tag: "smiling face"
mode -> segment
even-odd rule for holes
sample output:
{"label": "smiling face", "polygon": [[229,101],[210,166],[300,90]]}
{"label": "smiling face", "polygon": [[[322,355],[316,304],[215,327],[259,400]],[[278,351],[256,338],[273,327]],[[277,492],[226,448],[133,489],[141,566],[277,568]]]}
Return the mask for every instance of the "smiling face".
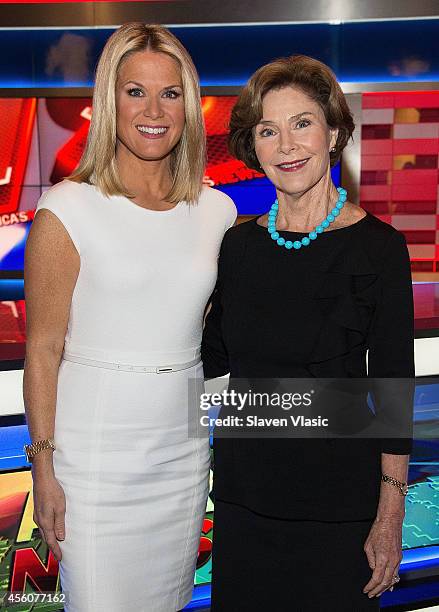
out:
{"label": "smiling face", "polygon": [[287,194],[302,194],[314,186],[328,172],[330,164],[329,150],[336,144],[338,131],[329,129],[321,106],[299,89],[289,86],[269,91],[264,97],[262,103],[262,117],[254,132],[255,151],[260,164],[269,179],[277,189]]}
{"label": "smiling face", "polygon": [[126,153],[130,153],[141,159],[153,161],[162,159],[168,156],[180,139],[185,125],[185,111],[181,73],[178,63],[165,53],[146,50],[137,52],[127,57],[120,67],[116,86],[117,140],[117,148],[124,148]]}

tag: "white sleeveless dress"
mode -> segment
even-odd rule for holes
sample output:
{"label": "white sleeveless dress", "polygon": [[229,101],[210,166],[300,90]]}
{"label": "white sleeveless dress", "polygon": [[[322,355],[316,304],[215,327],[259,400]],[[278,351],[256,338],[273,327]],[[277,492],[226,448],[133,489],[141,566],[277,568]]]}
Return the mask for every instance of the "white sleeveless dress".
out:
{"label": "white sleeveless dress", "polygon": [[183,370],[165,373],[116,370],[101,366],[106,362],[138,366],[180,364],[199,358],[204,308],[216,282],[218,253],[224,233],[236,220],[236,209],[229,196],[205,186],[196,206],[181,202],[171,210],[161,212],[144,209],[123,196],[106,197],[93,185],[65,180],[43,193],[36,209],[49,209],[61,220],[80,255],[81,267],[72,298],[64,353],[101,364],[78,363],[61,359],[58,378],[55,429],[54,472],[66,495],[66,539],[59,542],[62,553],[60,565],[61,586],[68,599],[65,612],[176,612],[191,600],[196,559],[207,497],[210,456],[208,440],[188,437],[188,379],[203,376],[202,362]]}

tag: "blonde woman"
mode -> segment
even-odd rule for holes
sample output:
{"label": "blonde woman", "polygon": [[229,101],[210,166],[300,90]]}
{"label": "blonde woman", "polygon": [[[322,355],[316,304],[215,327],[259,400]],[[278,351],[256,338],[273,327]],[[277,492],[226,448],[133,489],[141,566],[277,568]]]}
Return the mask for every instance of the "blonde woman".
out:
{"label": "blonde woman", "polygon": [[26,250],[25,281],[28,321],[24,389],[26,414],[33,446],[29,450],[34,486],[34,519],[46,543],[60,563],[61,586],[66,596],[65,612],[173,612],[184,607],[191,599],[198,544],[208,490],[209,442],[188,437],[188,379],[203,376],[200,349],[204,308],[216,282],[218,252],[224,233],[236,220],[236,208],[226,195],[202,186],[205,158],[205,141],[197,73],[187,51],[167,29],[133,22],[118,29],[107,42],[97,68],[90,131],[85,152],[75,173],[41,195]]}

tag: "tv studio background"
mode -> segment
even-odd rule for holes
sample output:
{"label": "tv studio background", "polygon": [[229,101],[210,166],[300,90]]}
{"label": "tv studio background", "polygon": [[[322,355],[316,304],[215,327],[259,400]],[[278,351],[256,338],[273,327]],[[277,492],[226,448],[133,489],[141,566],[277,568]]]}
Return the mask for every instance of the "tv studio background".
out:
{"label": "tv studio background", "polygon": [[[333,171],[334,182],[347,188],[350,199],[406,234],[411,259],[415,310],[416,393],[414,410],[415,441],[410,463],[409,484],[403,533],[403,557],[398,588],[381,596],[381,607],[390,611],[428,609],[439,610],[439,442],[432,434],[439,425],[439,8],[438,0],[400,0],[396,3],[379,0],[322,0],[220,1],[170,0],[160,1],[0,2],[0,590],[30,593],[60,590],[58,564],[39,534],[33,519],[31,472],[22,448],[29,440],[22,395],[26,310],[23,289],[23,261],[25,245],[39,195],[74,170],[83,151],[92,112],[93,73],[100,53],[109,35],[122,23],[133,21],[164,24],[186,45],[199,71],[208,141],[208,162],[205,181],[230,195],[238,206],[239,222],[268,211],[275,193],[265,177],[232,158],[226,148],[227,121],[241,86],[257,67],[280,56],[302,53],[318,58],[332,67],[344,91],[356,123],[354,139]],[[214,506],[209,498],[200,542],[193,600],[186,609],[209,608]],[[55,603],[14,605],[16,612],[35,610],[49,612],[63,608]]]}

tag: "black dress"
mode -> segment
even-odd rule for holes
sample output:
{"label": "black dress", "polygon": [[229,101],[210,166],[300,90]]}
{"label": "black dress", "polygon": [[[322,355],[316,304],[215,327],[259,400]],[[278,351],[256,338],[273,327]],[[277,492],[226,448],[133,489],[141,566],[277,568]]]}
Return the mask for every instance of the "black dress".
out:
{"label": "black dress", "polygon": [[[414,378],[413,333],[413,305],[410,264],[404,235],[369,213],[351,226],[324,232],[307,247],[290,251],[277,245],[254,219],[227,230],[220,252],[218,278],[203,336],[202,357],[206,379],[230,373],[231,378],[250,377],[383,377]],[[298,610],[377,610],[378,599],[369,600],[361,591],[371,575],[362,546],[376,514],[380,492],[381,453],[410,454],[412,439],[231,439],[217,438],[214,442],[215,531],[213,569],[212,610],[264,610],[267,605],[276,610],[291,609],[292,597]],[[322,548],[339,551],[325,570],[316,553],[316,533]],[[321,576],[343,567],[345,572],[335,589]],[[292,580],[281,589],[280,582],[288,576],[278,568],[290,566],[295,565]],[[254,559],[253,570],[236,565],[243,562],[243,546],[247,557]],[[300,239],[304,234],[280,231],[284,239]],[[263,532],[272,541],[277,540],[283,546],[264,546]],[[345,587],[351,569],[353,592]],[[311,589],[305,575],[313,577],[315,588]]]}

